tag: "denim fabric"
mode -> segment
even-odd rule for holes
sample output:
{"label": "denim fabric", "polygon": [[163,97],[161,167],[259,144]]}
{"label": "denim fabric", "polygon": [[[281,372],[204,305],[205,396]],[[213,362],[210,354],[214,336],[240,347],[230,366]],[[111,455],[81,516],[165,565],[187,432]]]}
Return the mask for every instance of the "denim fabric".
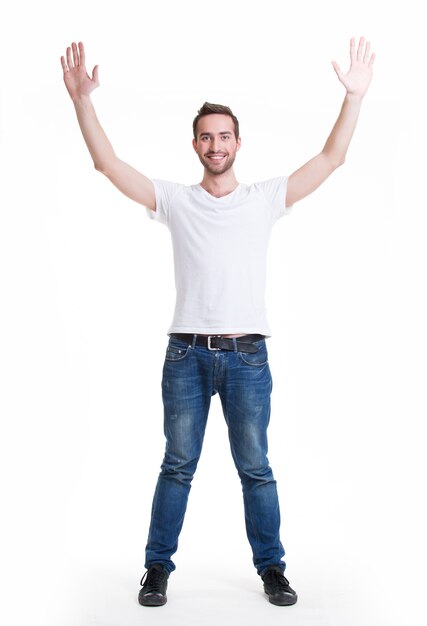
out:
{"label": "denim fabric", "polygon": [[269,565],[277,565],[285,570],[285,563],[281,560],[285,553],[279,537],[280,515],[276,484],[267,457],[267,429],[270,417],[270,398],[272,383],[265,340],[258,341],[259,352],[252,354],[238,352],[235,342],[235,351],[210,351],[206,348],[188,344],[171,336],[167,349],[163,371],[162,390],[164,409],[164,430],[166,438],[166,449],[153,500],[151,521],[146,549],[146,567],[159,562],[170,572],[176,569],[171,557],[176,551],[186,509],[192,479],[200,457],[212,395],[219,394],[228,430],[232,456],[242,484],[247,535],[252,549],[254,564],[259,574]]}

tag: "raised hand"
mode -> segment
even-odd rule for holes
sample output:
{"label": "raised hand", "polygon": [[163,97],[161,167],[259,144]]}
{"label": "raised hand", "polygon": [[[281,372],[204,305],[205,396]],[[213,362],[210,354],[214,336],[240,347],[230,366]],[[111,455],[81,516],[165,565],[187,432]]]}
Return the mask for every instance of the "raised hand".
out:
{"label": "raised hand", "polygon": [[333,60],[332,64],[340,82],[344,85],[348,94],[360,97],[364,96],[368,88],[372,78],[372,68],[375,58],[375,53],[370,54],[370,43],[365,41],[361,36],[356,52],[355,41],[353,37],[350,42],[350,68],[347,74],[344,74],[337,63]]}
{"label": "raised hand", "polygon": [[61,57],[61,63],[64,73],[64,81],[67,89],[73,101],[82,96],[88,96],[93,90],[99,86],[98,71],[98,65],[94,67],[91,78],[87,73],[85,65],[85,53],[83,43],[79,42],[78,46],[73,42],[71,48],[69,46],[66,51],[66,60],[64,56]]}

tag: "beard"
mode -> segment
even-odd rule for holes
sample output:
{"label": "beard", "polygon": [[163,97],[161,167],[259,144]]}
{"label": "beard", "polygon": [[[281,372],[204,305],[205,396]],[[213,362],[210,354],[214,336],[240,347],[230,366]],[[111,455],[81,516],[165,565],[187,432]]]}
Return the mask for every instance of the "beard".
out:
{"label": "beard", "polygon": [[199,159],[201,163],[208,172],[213,175],[221,175],[228,171],[233,165],[237,154],[230,155],[229,153],[220,153],[226,155],[225,161],[220,165],[210,161],[208,156],[198,154]]}

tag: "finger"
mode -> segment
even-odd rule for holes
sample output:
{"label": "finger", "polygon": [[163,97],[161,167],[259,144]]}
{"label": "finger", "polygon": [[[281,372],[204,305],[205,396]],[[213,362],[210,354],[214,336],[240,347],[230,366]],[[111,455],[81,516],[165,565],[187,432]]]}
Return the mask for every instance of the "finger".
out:
{"label": "finger", "polygon": [[80,65],[79,57],[76,43],[73,42],[72,45],[73,58],[74,64],[76,67]]}
{"label": "finger", "polygon": [[85,65],[85,55],[84,46],[82,42],[79,42],[78,46],[80,61],[80,65]]}
{"label": "finger", "polygon": [[363,37],[361,37],[359,41],[359,43],[357,51],[357,61],[361,62],[363,58],[363,54],[364,42],[365,41]]}
{"label": "finger", "polygon": [[64,72],[67,72],[68,70],[68,69],[64,56],[61,56],[61,64]]}
{"label": "finger", "polygon": [[92,79],[98,86],[99,84],[98,66],[98,65],[94,66],[92,74]]}
{"label": "finger", "polygon": [[352,64],[356,59],[355,48],[355,39],[353,38],[351,38],[350,43],[350,58]]}
{"label": "finger", "polygon": [[71,69],[74,67],[72,59],[71,48],[69,47],[67,47],[66,54],[68,68]]}
{"label": "finger", "polygon": [[375,60],[375,53],[372,53],[369,63],[369,67],[373,67],[372,66]]}
{"label": "finger", "polygon": [[367,63],[369,59],[370,47],[370,41],[366,42],[365,53],[364,52],[363,63],[365,64]]}
{"label": "finger", "polygon": [[332,65],[340,81],[342,79],[343,75],[343,74],[338,64],[334,61],[332,61]]}

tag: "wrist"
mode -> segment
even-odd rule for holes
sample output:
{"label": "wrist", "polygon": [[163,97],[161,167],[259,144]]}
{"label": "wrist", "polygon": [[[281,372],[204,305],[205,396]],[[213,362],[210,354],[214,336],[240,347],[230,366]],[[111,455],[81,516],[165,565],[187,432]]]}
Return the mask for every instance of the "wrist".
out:
{"label": "wrist", "polygon": [[75,96],[71,96],[72,101],[75,106],[85,106],[91,102],[90,94],[79,94]]}
{"label": "wrist", "polygon": [[81,95],[72,99],[75,110],[77,114],[88,114],[94,110],[93,104],[91,100],[90,95]]}
{"label": "wrist", "polygon": [[347,92],[344,99],[343,105],[347,110],[358,111],[360,110],[363,98],[363,96]]}
{"label": "wrist", "polygon": [[348,92],[347,90],[346,97],[346,98],[350,103],[359,104],[361,103],[363,99],[363,95],[358,94],[353,92]]}

